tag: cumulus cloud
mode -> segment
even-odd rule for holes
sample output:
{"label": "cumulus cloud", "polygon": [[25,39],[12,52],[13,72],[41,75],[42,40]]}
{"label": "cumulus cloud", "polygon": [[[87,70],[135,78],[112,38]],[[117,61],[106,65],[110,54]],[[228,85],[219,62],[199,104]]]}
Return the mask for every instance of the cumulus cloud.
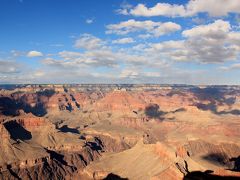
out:
{"label": "cumulus cloud", "polygon": [[230,13],[240,13],[240,11],[239,0],[190,0],[187,4],[183,5],[164,3],[157,3],[155,6],[151,7],[147,7],[143,4],[139,4],[133,8],[122,8],[120,12],[121,13],[125,15],[143,16],[147,17],[156,16],[180,17],[193,16],[199,13],[207,13],[211,16],[217,17],[218,16],[226,16]]}
{"label": "cumulus cloud", "polygon": [[59,59],[47,58],[43,60],[42,61],[43,64],[52,66],[58,68],[71,68],[90,67],[105,67],[114,68],[121,64],[122,63],[138,65],[142,65],[143,64],[148,65],[149,63],[148,58],[142,55],[127,54],[123,52],[117,51],[119,52],[114,52],[110,50],[93,50],[91,51],[87,51],[83,53],[73,52],[66,52],[68,51],[61,52],[58,54],[62,57]]}
{"label": "cumulus cloud", "polygon": [[202,36],[204,38],[210,38],[217,39],[224,38],[229,31],[230,31],[231,27],[230,23],[227,21],[219,20],[214,21],[216,22],[206,25],[200,25],[188,30],[186,30],[182,32],[183,36],[188,37],[192,37],[190,38]]}
{"label": "cumulus cloud", "polygon": [[[102,67],[110,69],[114,69],[119,67],[124,64],[129,66],[131,65],[140,67],[141,66],[152,67],[156,67],[165,66],[165,61],[161,61],[153,56],[149,59],[149,55],[144,53],[144,51],[140,52],[139,49],[143,45],[135,46],[134,48],[130,47],[121,49],[122,48],[116,48],[115,46],[111,47],[111,45],[99,38],[95,37],[91,35],[85,35],[80,37],[84,40],[84,44],[86,37],[90,39],[89,43],[91,44],[91,40],[93,39],[100,45],[96,46],[99,48],[86,46],[81,45],[82,49],[81,52],[73,51],[62,51],[58,53],[58,57],[56,58],[49,57],[42,60],[42,63],[46,66],[51,66],[51,68],[60,69],[64,69],[95,68],[102,68]],[[133,38],[121,38],[123,39],[118,39],[112,42],[116,44],[122,44],[134,42]]]}
{"label": "cumulus cloud", "polygon": [[239,2],[238,0],[191,0],[186,6],[186,15],[189,16],[195,15],[198,13],[206,12],[207,13],[211,16],[217,17],[218,16],[226,16],[230,13],[240,13],[240,9]]}
{"label": "cumulus cloud", "polygon": [[172,50],[180,49],[184,47],[184,41],[182,40],[177,41],[171,40],[167,41],[164,41],[160,43],[154,43],[150,44],[151,48],[155,49],[156,50],[161,50],[162,52]]}
{"label": "cumulus cloud", "polygon": [[57,68],[73,68],[75,67],[75,63],[70,61],[61,60],[57,60],[53,58],[46,58],[42,60],[42,62],[43,64]]}
{"label": "cumulus cloud", "polygon": [[183,31],[182,35],[187,39],[179,41],[169,41],[158,43],[152,43],[147,51],[151,52],[153,54],[159,54],[163,57],[177,61],[191,61],[203,63],[221,63],[227,61],[233,61],[238,59],[240,47],[239,41],[240,39],[240,33],[232,31],[230,23],[227,21],[220,20],[216,20],[215,22],[209,24],[196,26],[191,29]]}
{"label": "cumulus cloud", "polygon": [[118,61],[117,55],[115,55],[112,51],[106,50],[90,50],[92,51],[87,51],[83,53],[75,52],[64,51],[59,53],[59,54],[61,58],[59,59],[47,58],[43,60],[42,61],[43,64],[58,68],[71,68],[100,67],[113,67],[117,65],[117,59]]}
{"label": "cumulus cloud", "polygon": [[113,44],[126,44],[132,43],[136,42],[132,39],[134,38],[120,38],[122,39],[117,39],[112,41]]}
{"label": "cumulus cloud", "polygon": [[[129,47],[130,48],[118,48],[117,45],[112,47],[111,46],[110,42],[105,41],[99,38],[93,36],[89,34],[85,34],[80,36],[81,42],[81,52],[73,51],[62,51],[58,53],[58,58],[47,58],[41,61],[43,64],[49,66],[59,68],[69,68],[96,67],[100,67],[115,68],[123,64],[138,66],[144,65],[147,66],[159,66],[164,64],[158,61],[157,63],[155,58],[148,59],[150,58],[142,51],[137,50],[137,47],[133,48]],[[120,38],[122,39],[117,39],[111,42],[117,44],[122,44],[131,43],[135,41],[131,38]],[[91,45],[94,40],[94,45]],[[88,39],[89,41],[85,40]]]}
{"label": "cumulus cloud", "polygon": [[38,51],[32,50],[34,51],[30,51],[27,53],[27,57],[39,57],[43,56],[43,53]]}
{"label": "cumulus cloud", "polygon": [[166,23],[159,22],[155,22],[150,20],[142,21],[137,21],[133,19],[129,19],[131,20],[124,21],[117,24],[111,24],[106,26],[107,30],[106,33],[109,34],[113,34],[124,35],[135,32],[144,32],[152,35],[158,37],[167,34],[177,31],[181,29],[181,26],[178,24],[171,22],[164,22]]}
{"label": "cumulus cloud", "polygon": [[84,34],[79,37],[81,38],[78,38],[75,42],[74,47],[77,48],[81,48],[90,50],[95,49],[97,49],[103,46],[105,42],[98,38],[90,34]]}
{"label": "cumulus cloud", "polygon": [[[232,32],[231,30],[231,26],[229,22],[221,20],[216,20],[216,21],[210,24],[197,26],[189,30],[183,31],[183,36],[187,37],[187,42],[186,40],[185,46],[188,50],[189,56],[191,56],[201,61],[202,62],[209,63],[217,63],[232,60],[236,60],[238,56],[239,50],[239,46],[234,41],[240,33]],[[236,35],[231,35],[234,34]]]}
{"label": "cumulus cloud", "polygon": [[115,11],[119,14],[127,15],[128,14],[128,10],[132,8],[133,6],[125,1],[122,3],[121,2],[120,8]]}
{"label": "cumulus cloud", "polygon": [[157,3],[154,7],[150,8],[148,8],[143,4],[139,4],[135,7],[133,9],[129,10],[129,14],[136,16],[143,16],[147,17],[156,16],[169,16],[174,17],[176,16],[185,14],[185,9],[183,5],[173,5],[166,3]]}

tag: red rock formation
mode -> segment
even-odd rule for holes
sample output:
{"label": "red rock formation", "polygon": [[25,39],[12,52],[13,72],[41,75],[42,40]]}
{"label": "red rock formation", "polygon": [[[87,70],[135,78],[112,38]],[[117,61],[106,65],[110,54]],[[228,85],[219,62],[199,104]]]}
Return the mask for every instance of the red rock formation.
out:
{"label": "red rock formation", "polygon": [[177,169],[175,165],[172,165],[159,174],[151,178],[151,180],[162,180],[160,179],[168,180],[172,180],[183,179],[183,174]]}
{"label": "red rock formation", "polygon": [[29,131],[41,130],[40,129],[41,127],[46,126],[53,126],[42,117],[39,117],[35,116],[31,113],[25,113],[22,111],[20,111],[20,116],[17,116],[15,119],[15,121]]}
{"label": "red rock formation", "polygon": [[100,111],[123,111],[128,112],[133,110],[144,109],[145,105],[145,103],[136,97],[136,95],[130,92],[116,90],[109,93],[103,98],[96,102],[93,106],[99,110]]}
{"label": "red rock formation", "polygon": [[122,126],[123,126],[136,129],[141,129],[143,126],[144,122],[148,122],[150,120],[146,117],[139,118],[135,117],[121,117],[116,123]]}

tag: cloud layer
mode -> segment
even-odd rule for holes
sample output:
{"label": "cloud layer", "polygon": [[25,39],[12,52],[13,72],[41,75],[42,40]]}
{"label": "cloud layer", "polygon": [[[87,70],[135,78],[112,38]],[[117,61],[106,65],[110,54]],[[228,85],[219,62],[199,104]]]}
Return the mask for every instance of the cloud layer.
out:
{"label": "cloud layer", "polygon": [[240,13],[240,9],[239,2],[238,0],[190,0],[187,4],[183,5],[164,3],[157,3],[155,6],[151,7],[147,7],[147,6],[143,4],[139,4],[136,6],[132,8],[126,7],[124,7],[118,11],[120,13],[125,15],[142,16],[147,17],[158,16],[179,17],[184,17],[197,15],[199,13],[208,13],[209,16],[219,17],[220,16],[226,16],[230,13]]}
{"label": "cloud layer", "polygon": [[231,31],[231,26],[229,22],[221,20],[217,20],[212,23],[204,25],[200,25],[187,30],[183,30],[182,34],[185,39],[180,41],[168,41],[159,43],[151,44],[151,48],[147,50],[156,54],[158,53],[165,56],[167,58],[178,61],[193,61],[203,63],[219,63],[227,61],[233,61],[238,59],[239,55],[240,46],[239,45],[239,41],[240,33],[238,32]]}
{"label": "cloud layer", "polygon": [[148,34],[157,37],[167,34],[172,33],[181,29],[181,26],[178,24],[171,22],[164,22],[166,23],[159,22],[155,22],[150,20],[142,21],[137,21],[133,19],[129,19],[131,20],[124,21],[117,24],[113,24],[107,25],[107,29],[106,33],[109,34],[125,35],[127,34],[136,32],[141,33]]}
{"label": "cloud layer", "polygon": [[[238,20],[240,11],[239,0],[191,0],[184,4],[172,4],[160,2],[151,7],[146,4],[139,4],[131,5],[125,2],[120,7],[117,11],[111,11],[113,18],[103,19],[96,17],[96,19],[83,17],[82,23],[86,27],[76,30],[72,29],[66,36],[67,40],[61,43],[60,36],[56,43],[51,41],[36,45],[31,44],[26,50],[14,47],[7,52],[0,52],[0,83],[118,83],[177,83],[200,84],[234,83],[239,82],[238,78],[227,78],[240,76],[240,72],[238,73],[240,66],[240,25]],[[95,17],[94,13],[91,17]]]}

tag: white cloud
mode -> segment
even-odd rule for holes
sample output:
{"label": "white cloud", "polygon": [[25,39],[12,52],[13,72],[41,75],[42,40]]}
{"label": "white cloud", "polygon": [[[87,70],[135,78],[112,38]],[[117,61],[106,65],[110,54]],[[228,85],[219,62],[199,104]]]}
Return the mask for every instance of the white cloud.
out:
{"label": "white cloud", "polygon": [[105,32],[108,34],[112,34],[125,35],[129,33],[138,32],[144,32],[152,35],[158,37],[167,34],[177,31],[181,29],[181,26],[178,24],[171,22],[165,22],[165,23],[150,21],[152,20],[141,21],[137,21],[133,19],[132,19],[125,21],[121,22],[118,24],[113,24],[107,25],[107,29],[109,29]]}
{"label": "white cloud", "polygon": [[150,44],[150,48],[146,49],[147,52],[153,54],[158,54],[162,58],[167,59],[171,59],[177,61],[190,61],[202,63],[222,63],[228,61],[235,61],[239,58],[240,42],[240,33],[232,31],[230,23],[227,21],[220,20],[216,20],[215,22],[209,24],[196,26],[191,29],[183,31],[182,35],[187,39],[179,41],[167,41],[159,43],[154,43]]}
{"label": "white cloud", "polygon": [[240,68],[240,63],[235,63],[237,64],[233,64],[229,66],[222,66],[218,69],[223,70],[227,71],[236,69],[239,70]]}
{"label": "white cloud", "polygon": [[132,47],[132,49],[136,51],[143,51],[143,49],[144,49],[148,46],[145,44],[138,44]]}
{"label": "white cloud", "polygon": [[139,73],[136,69],[132,68],[127,68],[123,69],[119,76],[121,78],[137,78],[138,75],[139,77]]}
{"label": "white cloud", "polygon": [[194,23],[199,24],[205,24],[207,21],[208,20],[203,18],[197,17],[193,17],[192,20]]}
{"label": "white cloud", "polygon": [[117,39],[112,41],[113,44],[127,44],[135,42],[133,39],[134,38],[120,38],[122,39]]}
{"label": "white cloud", "polygon": [[129,11],[129,14],[136,16],[143,16],[147,17],[156,16],[169,16],[174,17],[180,15],[185,14],[185,9],[183,5],[173,5],[166,3],[157,3],[154,7],[150,8],[148,8],[143,4],[139,4],[135,7]]}
{"label": "white cloud", "polygon": [[61,57],[67,60],[70,60],[77,57],[80,57],[82,54],[78,52],[64,51],[58,53],[60,57]]}
{"label": "white cloud", "polygon": [[15,50],[11,50],[11,52],[12,56],[16,57],[25,56],[25,53],[21,51]]}
{"label": "white cloud", "polygon": [[229,34],[228,32],[228,37],[230,42],[238,46],[238,47],[240,51],[240,32],[230,32]]}
{"label": "white cloud", "polygon": [[20,65],[17,63],[13,61],[8,61],[0,60],[0,74],[9,74],[16,73],[20,72]]}
{"label": "white cloud", "polygon": [[189,16],[195,15],[198,13],[205,12],[214,17],[221,16],[226,16],[230,13],[240,13],[240,11],[239,0],[191,0],[186,6],[186,15]]}
{"label": "white cloud", "polygon": [[92,19],[86,19],[86,23],[89,24],[91,24],[95,21]]}
{"label": "white cloud", "polygon": [[159,43],[155,43],[151,44],[151,47],[155,49],[155,50],[168,51],[172,49],[179,49],[184,47],[184,42],[183,40],[177,41],[169,40],[171,41],[166,41]]}
{"label": "white cloud", "polygon": [[[42,61],[42,63],[48,66],[59,68],[66,68],[99,67],[116,68],[123,64],[129,65],[140,66],[145,65],[143,66],[156,67],[165,66],[165,61],[160,61],[153,56],[149,57],[148,55],[144,54],[144,50],[138,48],[143,47],[143,45],[135,46],[133,49],[132,47],[119,49],[117,45],[112,47],[111,46],[110,42],[100,39],[89,34],[83,34],[80,38],[82,48],[81,52],[71,51],[62,51],[58,53],[58,59],[52,58],[47,58]],[[112,42],[117,44],[131,43],[135,41],[131,38],[121,38],[123,39],[118,39]],[[92,45],[92,41],[97,43]],[[89,39],[89,41],[86,40]]]}
{"label": "white cloud", "polygon": [[154,35],[158,37],[163,35],[166,34],[167,34],[177,31],[181,29],[181,26],[178,24],[171,22],[167,22],[165,23],[161,23],[163,24],[159,26],[153,31]]}
{"label": "white cloud", "polygon": [[217,17],[218,16],[226,16],[230,13],[240,13],[240,11],[239,0],[190,0],[187,4],[183,5],[164,3],[157,3],[155,6],[151,7],[147,7],[143,4],[139,4],[135,7],[130,9],[131,8],[122,8],[120,14],[122,11],[122,14],[126,15],[143,16],[147,17],[156,16],[160,16],[177,17],[182,16],[180,17],[189,16],[193,16],[199,13],[207,13],[211,16]]}
{"label": "white cloud", "polygon": [[161,73],[160,72],[152,71],[144,71],[144,69],[136,68],[129,66],[131,67],[125,67],[125,68],[121,70],[119,77],[119,78],[126,79],[136,79],[141,80],[151,78],[157,78],[161,77]]}
{"label": "white cloud", "polygon": [[161,73],[159,72],[144,72],[144,75],[147,77],[160,77],[161,75]]}
{"label": "white cloud", "polygon": [[33,50],[34,51],[30,51],[27,53],[27,57],[39,57],[43,56],[42,52],[37,51]]}
{"label": "white cloud", "polygon": [[152,35],[147,33],[145,34],[139,34],[138,37],[142,39],[147,39],[152,37]]}
{"label": "white cloud", "polygon": [[38,70],[36,71],[35,71],[33,75],[36,77],[42,77],[46,75],[44,71]]}
{"label": "white cloud", "polygon": [[75,52],[71,52],[67,51],[59,52],[59,55],[61,58],[57,60],[52,58],[47,58],[43,60],[42,61],[43,64],[58,68],[73,68],[92,67],[114,67],[118,64],[117,63],[118,58],[116,53],[115,55],[112,51],[108,50],[90,50],[92,51],[87,51],[83,53]]}
{"label": "white cloud", "polygon": [[81,48],[90,50],[95,49],[101,48],[104,44],[104,43],[105,42],[100,39],[92,35],[88,34],[84,34],[80,36],[80,38],[75,41],[75,45],[73,45],[77,48]]}
{"label": "white cloud", "polygon": [[124,1],[122,4],[121,2],[120,9],[119,9],[115,11],[119,14],[127,15],[128,14],[128,10],[132,8],[132,5]]}
{"label": "white cloud", "polygon": [[230,31],[231,27],[230,23],[227,21],[219,20],[214,21],[216,22],[206,25],[200,25],[193,28],[189,30],[186,30],[182,32],[183,36],[188,37],[197,37],[202,36],[204,38],[215,38],[219,39],[220,38],[224,38],[225,35]]}

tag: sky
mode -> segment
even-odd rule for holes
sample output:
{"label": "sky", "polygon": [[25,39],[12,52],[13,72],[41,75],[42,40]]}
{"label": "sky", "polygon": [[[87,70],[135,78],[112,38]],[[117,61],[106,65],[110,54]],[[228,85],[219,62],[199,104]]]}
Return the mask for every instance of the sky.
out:
{"label": "sky", "polygon": [[240,0],[104,0],[0,0],[0,84],[7,84],[47,84],[52,83],[56,84],[63,83],[138,83],[177,84],[193,84],[210,85],[231,84],[240,85]]}

